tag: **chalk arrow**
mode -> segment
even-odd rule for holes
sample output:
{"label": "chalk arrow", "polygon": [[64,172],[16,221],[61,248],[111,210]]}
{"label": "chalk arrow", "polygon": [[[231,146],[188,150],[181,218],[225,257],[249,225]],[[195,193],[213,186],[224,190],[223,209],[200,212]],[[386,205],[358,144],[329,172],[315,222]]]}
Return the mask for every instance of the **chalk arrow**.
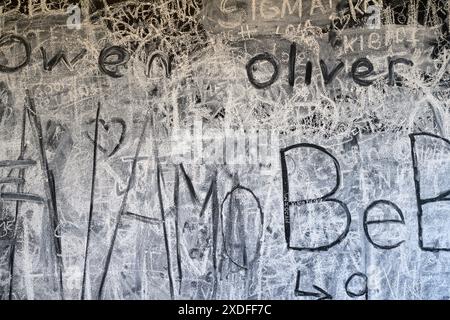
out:
{"label": "chalk arrow", "polygon": [[297,275],[295,291],[294,292],[296,296],[307,297],[316,297],[318,301],[319,300],[329,300],[333,298],[328,292],[319,287],[315,285],[311,286],[317,291],[314,291],[316,292],[299,290],[300,282],[300,271],[298,271]]}

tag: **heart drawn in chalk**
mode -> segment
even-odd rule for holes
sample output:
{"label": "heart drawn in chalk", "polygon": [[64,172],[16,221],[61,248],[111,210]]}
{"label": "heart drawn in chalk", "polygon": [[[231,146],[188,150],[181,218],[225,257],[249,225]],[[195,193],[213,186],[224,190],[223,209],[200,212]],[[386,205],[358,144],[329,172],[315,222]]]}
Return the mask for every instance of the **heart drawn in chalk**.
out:
{"label": "heart drawn in chalk", "polygon": [[[98,136],[97,146],[99,150],[106,154],[108,158],[113,155],[120,149],[125,138],[126,130],[126,124],[124,120],[120,118],[115,117],[106,122],[104,119],[99,119]],[[95,143],[94,139],[95,133],[95,119],[92,119],[87,122],[88,126],[94,124],[93,129],[90,129],[86,134],[87,138],[93,143]]]}

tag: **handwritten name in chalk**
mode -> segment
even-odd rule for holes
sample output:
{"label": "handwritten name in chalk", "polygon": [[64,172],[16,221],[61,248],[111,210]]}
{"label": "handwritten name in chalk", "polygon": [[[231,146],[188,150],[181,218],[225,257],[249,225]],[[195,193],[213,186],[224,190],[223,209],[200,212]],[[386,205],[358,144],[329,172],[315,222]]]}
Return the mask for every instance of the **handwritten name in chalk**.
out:
{"label": "handwritten name in chalk", "polygon": [[[265,52],[251,58],[246,65],[246,69],[248,80],[255,88],[264,89],[274,84],[279,78],[280,70],[280,66],[275,56],[269,53]],[[374,76],[376,76],[373,63],[366,57],[355,59],[351,67],[350,75],[354,82],[361,86],[369,86],[375,81]],[[332,66],[328,65],[325,61],[321,59],[319,67],[324,85],[329,85],[335,80],[338,75],[342,73],[345,67],[345,63],[341,61]],[[395,72],[395,66],[401,64],[408,66],[414,66],[413,61],[405,58],[401,58],[387,57],[388,71],[387,81],[388,85],[393,86],[399,82],[399,77]],[[288,66],[288,83],[292,88],[299,83],[296,73],[296,61],[297,51],[296,44],[292,43],[290,47]],[[256,78],[255,73],[257,70],[257,63],[267,62],[272,65],[272,73],[268,80],[262,81]],[[312,61],[306,61],[305,72],[303,82],[307,87],[312,83],[312,74],[314,67]]]}
{"label": "handwritten name in chalk", "polygon": [[[288,62],[288,84],[292,87],[303,83],[307,86],[311,85],[314,71],[319,70],[325,86],[332,84],[337,77],[344,73],[345,63],[340,60],[332,65],[320,59],[318,67],[314,65],[312,61],[307,61],[305,65],[305,72],[302,79],[297,73],[296,68],[297,48],[296,43],[291,43]],[[5,62],[0,62],[0,73],[12,73],[17,72],[30,64],[32,52],[31,44],[24,38],[15,34],[5,34],[0,37],[0,50],[9,48],[11,50],[3,50]],[[280,64],[276,57],[269,53],[265,52],[252,57],[245,66],[248,80],[255,88],[264,89],[269,87],[279,80]],[[97,60],[99,71],[112,78],[120,78],[124,76],[123,70],[131,59],[131,53],[122,46],[110,45],[105,47],[99,52]],[[51,73],[59,64],[63,64],[68,70],[73,71],[79,69],[79,62],[87,57],[87,49],[82,48],[70,58],[68,53],[62,49],[51,56],[44,47],[39,47],[42,59],[42,69]],[[373,63],[366,57],[360,57],[351,64],[350,75],[354,82],[361,86],[369,86],[378,78]],[[164,77],[170,78],[172,72],[173,56],[155,50],[146,58],[144,74],[150,79],[155,62],[159,62],[164,71]],[[413,66],[413,61],[407,58],[387,57],[387,83],[391,86],[401,83],[402,78],[395,72],[396,65]],[[272,67],[271,74],[266,74],[267,80],[262,80],[255,74],[268,72],[257,67],[262,63],[269,63]]]}
{"label": "handwritten name in chalk", "polygon": [[[329,250],[342,242],[349,233],[352,222],[352,217],[350,209],[345,200],[336,195],[342,184],[340,164],[337,158],[329,151],[318,145],[307,143],[299,143],[284,148],[280,151],[284,215],[285,239],[288,249],[292,250],[316,252]],[[442,188],[435,197],[426,197],[422,194],[423,182],[427,177],[425,173],[419,171],[427,160],[419,158],[420,153],[429,148],[432,142],[439,142],[446,146],[450,146],[450,140],[434,134],[422,132],[409,134],[412,163],[413,179],[415,190],[418,233],[418,245],[420,250],[432,252],[450,251],[450,239],[444,227],[440,233],[432,226],[448,224],[448,215],[440,215],[434,211],[433,204],[439,204],[448,209],[450,191]],[[363,232],[369,243],[376,248],[382,250],[392,250],[402,245],[406,239],[396,238],[394,226],[398,230],[406,224],[405,217],[401,208],[394,202],[384,199],[378,199],[369,204],[363,212],[362,217]],[[308,175],[308,170],[301,170],[297,167],[308,165],[299,156],[306,150],[327,157],[335,171],[330,177],[330,190],[314,197],[303,198],[299,189],[302,185],[296,185],[292,182],[300,179],[298,172]],[[313,214],[315,222],[311,228],[301,230],[302,219]],[[329,224],[331,215],[336,219],[334,224]],[[383,226],[390,226],[389,230],[380,231]],[[324,236],[312,237],[313,233]],[[296,170],[292,170],[292,164],[295,164]],[[383,232],[391,234],[383,236]],[[397,235],[401,234],[400,230]]]}
{"label": "handwritten name in chalk", "polygon": [[[5,34],[0,37],[0,50],[6,48],[10,48],[12,57],[5,56],[6,63],[0,63],[0,72],[5,73],[13,73],[18,71],[30,64],[32,52],[31,44],[25,38],[15,34]],[[119,78],[123,76],[122,70],[126,65],[130,59],[131,55],[124,47],[111,45],[103,48],[100,52],[97,60],[100,72],[113,78]],[[55,67],[61,63],[65,65],[70,71],[74,71],[78,68],[78,64],[82,59],[86,58],[87,52],[86,48],[81,48],[71,59],[64,50],[59,50],[55,55],[51,56],[44,47],[40,47],[43,69],[48,72],[53,71]],[[145,76],[149,77],[154,63],[159,60],[164,68],[166,78],[170,77],[172,69],[172,56],[159,52],[154,52],[146,58]],[[16,57],[18,62],[13,64],[8,61],[14,61]]]}

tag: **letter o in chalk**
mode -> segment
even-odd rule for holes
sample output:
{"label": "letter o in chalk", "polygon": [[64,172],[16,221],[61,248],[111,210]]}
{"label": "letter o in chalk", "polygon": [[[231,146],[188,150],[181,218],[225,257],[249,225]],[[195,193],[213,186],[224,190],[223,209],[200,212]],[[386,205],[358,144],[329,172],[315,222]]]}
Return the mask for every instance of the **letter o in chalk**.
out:
{"label": "letter o in chalk", "polygon": [[5,34],[7,35],[3,35],[0,39],[0,47],[11,44],[16,43],[22,44],[25,50],[25,56],[22,62],[16,66],[12,67],[3,65],[0,64],[0,72],[7,73],[12,73],[24,67],[29,63],[31,55],[31,47],[29,43],[23,38],[19,36],[12,34]]}
{"label": "letter o in chalk", "polygon": [[[368,280],[366,275],[360,272],[359,272],[352,274],[347,280],[345,284],[345,290],[348,296],[353,297],[359,297],[367,294],[368,290]],[[360,288],[357,288],[359,284]]]}
{"label": "letter o in chalk", "polygon": [[[275,59],[271,54],[267,53],[263,53],[258,55],[257,55],[249,60],[246,66],[247,75],[250,82],[253,86],[259,89],[263,89],[271,85],[276,81],[278,77],[279,71],[278,65]],[[270,63],[273,67],[273,73],[270,79],[266,81],[262,82],[257,81],[254,76],[252,68],[255,63],[260,61],[266,61]]]}

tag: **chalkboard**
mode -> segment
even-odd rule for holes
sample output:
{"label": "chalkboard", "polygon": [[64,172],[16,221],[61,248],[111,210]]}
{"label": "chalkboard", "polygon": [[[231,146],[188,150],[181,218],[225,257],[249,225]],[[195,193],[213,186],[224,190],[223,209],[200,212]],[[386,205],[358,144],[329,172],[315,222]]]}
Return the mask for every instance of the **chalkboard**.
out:
{"label": "chalkboard", "polygon": [[91,300],[226,299],[329,300],[450,299],[450,206],[450,145],[448,1],[432,0],[381,1],[377,0],[243,0],[41,1],[7,1],[0,5],[0,226],[0,299],[8,300],[75,299]]}

